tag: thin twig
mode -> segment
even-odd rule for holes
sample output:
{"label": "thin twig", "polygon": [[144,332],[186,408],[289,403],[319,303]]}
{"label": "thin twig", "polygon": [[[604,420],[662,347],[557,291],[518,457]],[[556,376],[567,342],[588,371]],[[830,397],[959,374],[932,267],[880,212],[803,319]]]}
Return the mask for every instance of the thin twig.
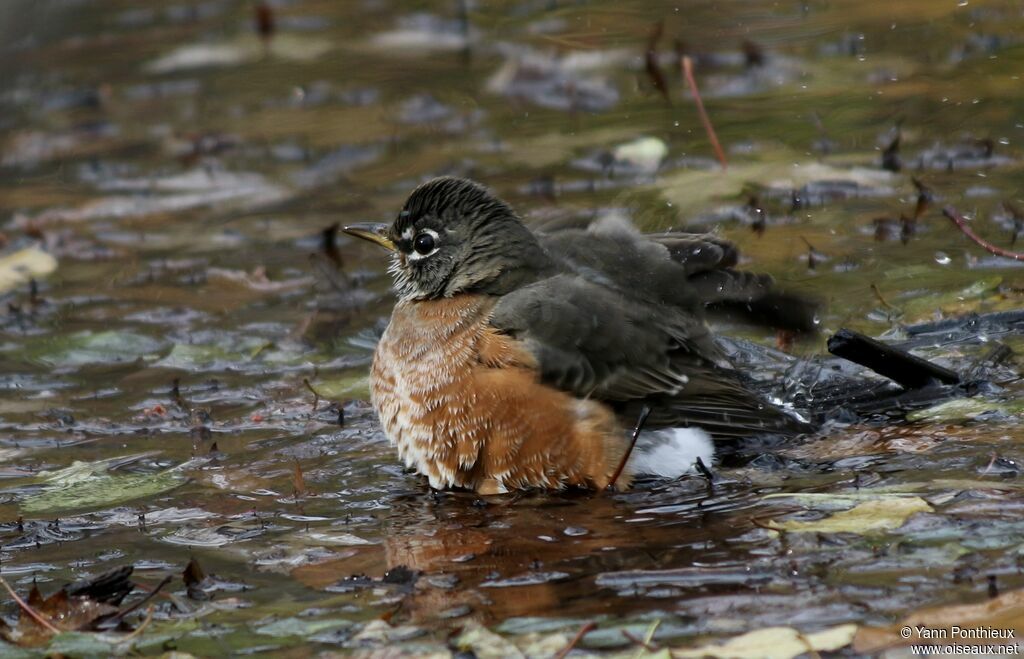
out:
{"label": "thin twig", "polygon": [[727,169],[728,165],[724,152],[718,139],[712,124],[707,114],[703,103],[693,73],[692,66],[692,60],[689,56],[685,55],[681,57],[681,67],[685,78],[693,93],[699,116],[717,157],[723,168]]}
{"label": "thin twig", "polygon": [[968,225],[966,220],[951,206],[946,206],[943,210],[943,214],[953,222],[963,234],[987,251],[998,256],[1024,262],[1024,253],[1015,252],[1001,248],[991,243],[977,235]]}
{"label": "thin twig", "polygon": [[583,625],[578,631],[569,644],[555,655],[552,659],[563,659],[582,639],[589,632],[597,628],[597,622],[590,621]]}
{"label": "thin twig", "polygon": [[636,636],[624,628],[621,632],[622,635],[633,644],[639,646],[641,649],[633,659],[638,659],[643,651],[645,650],[649,652],[657,652],[658,648],[650,644],[643,639]]}
{"label": "thin twig", "polygon": [[875,283],[871,283],[870,288],[879,302],[883,305],[882,306],[888,309],[894,309],[894,307],[886,300],[878,287]]}
{"label": "thin twig", "polygon": [[608,487],[614,489],[615,485],[625,466],[634,448],[643,426],[651,411],[650,406],[644,405],[633,432],[629,446],[623,455],[609,483]]}
{"label": "thin twig", "polygon": [[8,592],[21,609],[39,624],[53,634],[59,634],[60,630],[47,621],[16,593],[6,580],[0,577],[0,583]]}
{"label": "thin twig", "polygon": [[168,575],[152,590],[138,602],[123,610],[116,613],[106,622],[115,621],[119,621],[140,607],[148,602],[160,592],[166,585],[172,581],[173,577]]}
{"label": "thin twig", "polygon": [[312,408],[314,412],[317,410],[318,404],[321,397],[320,395],[312,385],[308,378],[303,378],[303,383],[308,390],[314,395],[314,399],[313,403]]}
{"label": "thin twig", "polygon": [[648,630],[643,639],[637,637],[625,629],[621,630],[622,635],[633,643],[640,646],[640,648],[633,659],[639,659],[645,651],[653,653],[657,652],[661,649],[658,645],[653,643],[653,638],[656,631],[660,624],[661,620],[659,619],[654,621]]}
{"label": "thin twig", "polygon": [[119,641],[121,643],[127,643],[133,640],[143,632],[146,627],[151,623],[154,615],[154,608],[152,605],[147,608],[147,616],[139,626],[124,638]]}

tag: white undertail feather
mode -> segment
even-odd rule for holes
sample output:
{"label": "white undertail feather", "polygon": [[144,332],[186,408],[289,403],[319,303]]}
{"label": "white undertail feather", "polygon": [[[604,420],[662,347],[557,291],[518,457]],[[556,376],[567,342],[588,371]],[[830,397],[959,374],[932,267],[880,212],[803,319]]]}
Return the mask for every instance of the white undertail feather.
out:
{"label": "white undertail feather", "polygon": [[670,428],[641,432],[628,463],[628,470],[635,475],[642,475],[675,478],[695,471],[695,466],[698,456],[707,467],[712,466],[714,458],[714,446],[710,435],[704,430],[694,427]]}

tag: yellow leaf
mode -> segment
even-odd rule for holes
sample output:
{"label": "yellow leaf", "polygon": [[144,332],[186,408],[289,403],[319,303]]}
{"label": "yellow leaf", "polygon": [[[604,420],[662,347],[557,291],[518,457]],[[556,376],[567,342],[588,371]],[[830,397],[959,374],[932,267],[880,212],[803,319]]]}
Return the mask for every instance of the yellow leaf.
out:
{"label": "yellow leaf", "polygon": [[724,659],[788,659],[812,652],[827,651],[835,651],[851,643],[857,630],[857,624],[845,624],[805,636],[795,629],[787,627],[774,627],[753,631],[734,638],[722,644],[709,644],[698,648],[681,650],[673,649],[672,653],[673,657],[712,657]]}
{"label": "yellow leaf", "polygon": [[50,254],[36,247],[29,247],[5,256],[0,256],[0,294],[11,290],[33,278],[41,277],[50,274],[57,269],[57,259]]}
{"label": "yellow leaf", "polygon": [[804,522],[799,521],[774,522],[770,525],[779,530],[799,532],[839,533],[846,532],[865,534],[893,529],[901,527],[908,517],[917,512],[932,512],[931,506],[919,497],[888,497],[883,499],[861,503],[850,510],[842,511],[820,520]]}

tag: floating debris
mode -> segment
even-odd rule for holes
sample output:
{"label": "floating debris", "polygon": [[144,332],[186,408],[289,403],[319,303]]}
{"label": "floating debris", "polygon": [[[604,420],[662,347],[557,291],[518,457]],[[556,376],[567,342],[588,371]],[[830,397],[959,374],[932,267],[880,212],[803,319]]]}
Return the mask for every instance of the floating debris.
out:
{"label": "floating debris", "polygon": [[371,40],[372,44],[381,49],[404,51],[426,51],[439,50],[457,51],[466,49],[479,39],[479,34],[476,29],[462,20],[454,19],[445,19],[429,13],[416,13],[398,18],[395,29],[375,35]]}
{"label": "floating debris", "polygon": [[617,52],[575,53],[561,57],[532,50],[510,48],[504,53],[506,61],[488,81],[486,87],[488,91],[547,108],[565,111],[599,112],[610,109],[618,103],[620,96],[618,90],[610,80],[596,72],[622,60],[623,55]]}

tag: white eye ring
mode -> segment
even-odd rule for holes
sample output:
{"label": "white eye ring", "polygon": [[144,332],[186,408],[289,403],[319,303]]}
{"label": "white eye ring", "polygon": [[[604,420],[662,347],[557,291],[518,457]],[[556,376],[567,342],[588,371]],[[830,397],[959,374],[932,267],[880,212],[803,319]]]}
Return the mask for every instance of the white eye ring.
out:
{"label": "white eye ring", "polygon": [[414,249],[409,252],[407,258],[411,261],[419,260],[430,257],[439,250],[439,234],[431,229],[425,229],[417,233],[417,236],[424,234],[431,236],[434,240],[434,249],[425,254],[421,254]]}

